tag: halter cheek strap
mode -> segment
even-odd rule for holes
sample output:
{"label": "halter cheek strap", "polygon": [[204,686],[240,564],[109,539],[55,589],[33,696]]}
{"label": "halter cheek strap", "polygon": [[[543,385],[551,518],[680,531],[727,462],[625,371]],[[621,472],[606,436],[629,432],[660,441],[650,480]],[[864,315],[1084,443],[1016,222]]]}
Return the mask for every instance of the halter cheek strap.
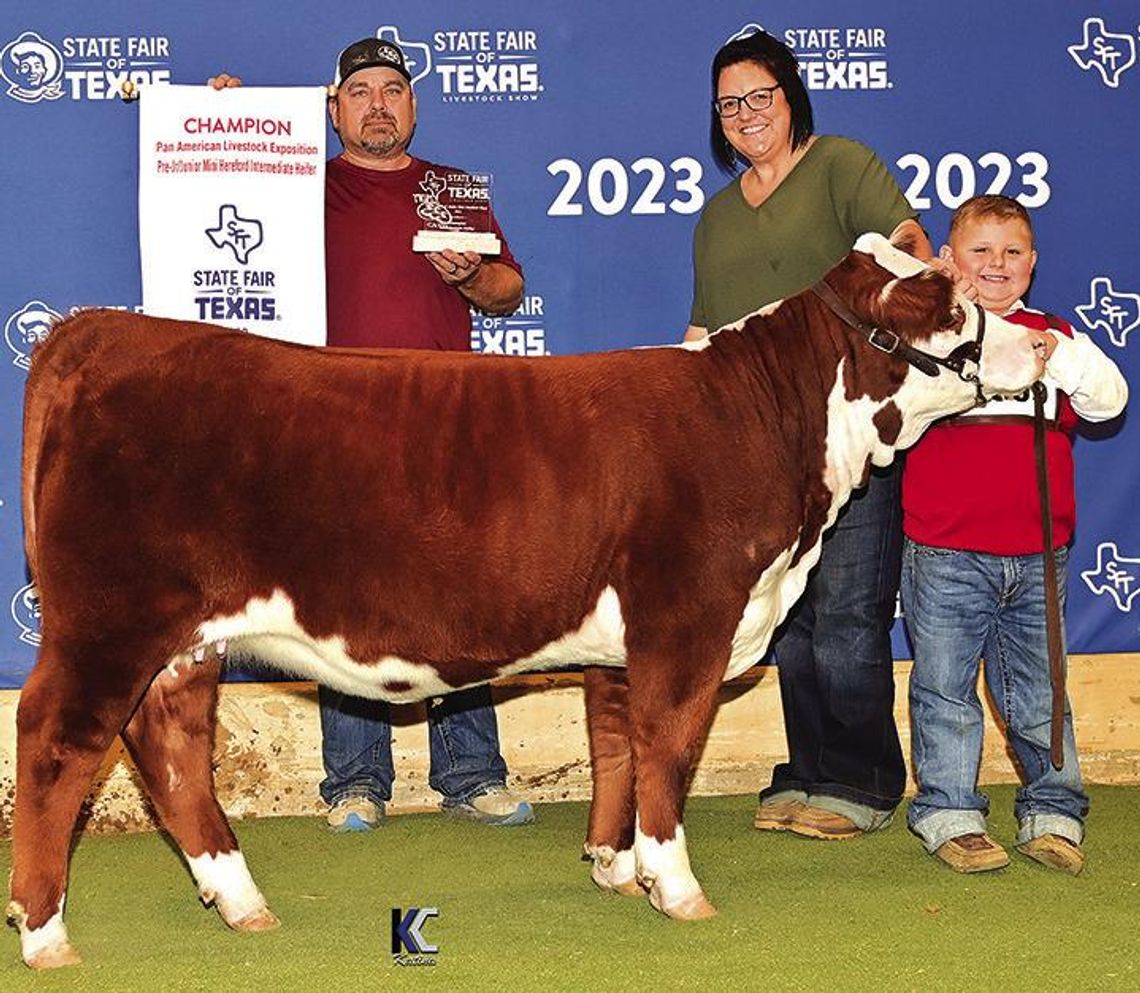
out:
{"label": "halter cheek strap", "polygon": [[847,325],[855,330],[876,349],[899,357],[927,376],[936,377],[940,372],[940,367],[955,372],[962,380],[973,384],[976,391],[976,406],[986,403],[978,376],[982,345],[986,328],[985,309],[974,303],[978,317],[978,334],[975,340],[961,343],[947,356],[941,357],[914,347],[906,343],[892,330],[861,321],[824,278],[809,288],[811,292]]}

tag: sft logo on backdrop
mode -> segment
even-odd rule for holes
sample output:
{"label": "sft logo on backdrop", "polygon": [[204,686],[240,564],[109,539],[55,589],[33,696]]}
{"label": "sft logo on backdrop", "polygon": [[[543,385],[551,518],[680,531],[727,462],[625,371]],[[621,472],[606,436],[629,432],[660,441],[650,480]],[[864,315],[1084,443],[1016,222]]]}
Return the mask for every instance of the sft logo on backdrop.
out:
{"label": "sft logo on backdrop", "polygon": [[1090,303],[1074,307],[1081,320],[1090,331],[1101,330],[1107,333],[1113,344],[1122,348],[1126,346],[1128,335],[1140,325],[1140,294],[1115,290],[1110,278],[1097,275],[1090,283]]}
{"label": "sft logo on backdrop", "polygon": [[30,355],[34,346],[46,339],[54,323],[61,319],[61,315],[40,300],[32,300],[10,316],[5,325],[5,340],[14,354],[13,364],[25,370],[30,369]]}
{"label": "sft logo on backdrop", "polygon": [[543,296],[532,295],[525,297],[522,304],[514,313],[504,316],[494,316],[472,311],[471,348],[475,353],[522,356],[547,356],[544,305]]}
{"label": "sft logo on backdrop", "polygon": [[7,45],[0,54],[0,72],[9,84],[8,96],[25,103],[59,99],[65,95],[73,100],[92,100],[113,99],[119,96],[123,83],[129,81],[137,85],[170,81],[169,39],[161,36],[67,36],[58,46],[29,30]]}
{"label": "sft logo on backdrop", "polygon": [[[805,85],[810,90],[880,90],[890,88],[886,28],[877,26],[792,27],[785,29],[782,34],[770,32],[795,52]],[[735,40],[766,29],[754,22],[741,28],[730,40]]]}
{"label": "sft logo on backdrop", "polygon": [[492,103],[537,101],[543,89],[538,58],[538,34],[535,30],[519,28],[492,28],[472,30],[439,30],[431,35],[430,43],[401,39],[398,27],[387,25],[377,29],[377,36],[399,45],[403,51],[415,83],[433,70],[440,83],[442,101],[450,103]]}
{"label": "sft logo on backdrop", "polygon": [[1095,568],[1081,572],[1081,578],[1092,592],[1098,596],[1108,594],[1121,612],[1130,612],[1133,601],[1140,590],[1140,558],[1129,558],[1121,556],[1115,542],[1101,542],[1097,549],[1097,563]]}
{"label": "sft logo on backdrop", "polygon": [[281,319],[276,310],[276,275],[275,271],[245,268],[253,251],[263,244],[263,224],[258,220],[241,216],[234,204],[223,204],[219,209],[216,224],[205,229],[205,234],[216,249],[223,251],[228,250],[243,268],[198,269],[193,274],[194,299],[200,320],[248,320],[269,321]]}
{"label": "sft logo on backdrop", "polygon": [[1117,88],[1123,73],[1136,64],[1136,40],[1129,34],[1115,33],[1107,31],[1103,18],[1090,17],[1085,20],[1083,28],[1083,39],[1081,43],[1068,46],[1067,50],[1079,67],[1086,71],[1096,69],[1106,86]]}

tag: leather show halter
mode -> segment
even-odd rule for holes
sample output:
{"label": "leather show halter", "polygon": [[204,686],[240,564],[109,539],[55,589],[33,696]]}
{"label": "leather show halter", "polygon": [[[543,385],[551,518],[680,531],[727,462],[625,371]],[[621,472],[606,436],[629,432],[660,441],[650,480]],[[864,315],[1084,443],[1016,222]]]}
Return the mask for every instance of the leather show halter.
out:
{"label": "leather show halter", "polygon": [[937,377],[942,367],[954,372],[964,381],[974,385],[976,393],[976,406],[986,403],[978,376],[982,345],[986,328],[986,311],[975,302],[979,325],[976,340],[961,343],[944,358],[906,344],[894,331],[861,321],[824,278],[809,289],[846,324],[855,330],[876,349],[903,359],[928,377]]}
{"label": "leather show halter", "polygon": [[[1055,549],[1053,541],[1052,514],[1046,451],[1046,423],[1044,408],[1047,390],[1039,379],[1031,388],[1034,405],[1034,448],[1043,539],[1044,590],[1046,633],[1051,685],[1050,762],[1057,771],[1063,768],[1063,724],[1065,700],[1065,669]],[[986,404],[978,374],[986,325],[985,310],[980,304],[974,303],[979,319],[977,339],[960,344],[945,357],[936,356],[905,343],[894,331],[861,321],[824,279],[809,288],[832,312],[879,351],[896,355],[924,374],[933,377],[940,374],[940,367],[954,372],[964,381],[973,384],[976,392],[975,407]],[[978,425],[1026,419],[1015,414],[960,418],[957,423]],[[1058,326],[1057,317],[1046,313],[1049,328]]]}

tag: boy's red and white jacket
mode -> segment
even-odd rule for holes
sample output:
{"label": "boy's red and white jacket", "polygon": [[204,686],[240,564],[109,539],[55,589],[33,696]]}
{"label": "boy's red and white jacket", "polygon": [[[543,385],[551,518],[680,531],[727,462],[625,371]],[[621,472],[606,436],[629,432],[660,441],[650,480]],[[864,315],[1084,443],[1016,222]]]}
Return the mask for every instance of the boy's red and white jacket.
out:
{"label": "boy's red and white jacket", "polygon": [[[998,400],[934,424],[907,455],[903,481],[903,525],[907,537],[924,545],[1002,555],[1024,555],[1044,551],[1033,437],[1033,399]],[[1117,367],[1089,337],[1058,318],[1052,326],[1045,313],[1023,307],[1020,301],[1003,316],[1007,321],[1040,330],[1052,327],[1058,340],[1043,379],[1048,392],[1045,408],[1047,422],[1046,443],[1053,518],[1053,538],[1057,548],[1070,542],[1075,522],[1075,488],[1071,438],[1079,417],[1089,421],[1104,421],[1121,413],[1127,400],[1128,385]]]}

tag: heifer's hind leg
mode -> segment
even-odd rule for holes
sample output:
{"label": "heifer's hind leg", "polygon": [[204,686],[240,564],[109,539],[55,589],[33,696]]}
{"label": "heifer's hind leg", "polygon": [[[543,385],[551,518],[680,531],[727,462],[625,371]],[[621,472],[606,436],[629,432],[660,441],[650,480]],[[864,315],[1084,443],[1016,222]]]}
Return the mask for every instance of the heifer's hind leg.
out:
{"label": "heifer's hind leg", "polygon": [[251,877],[240,849],[214,793],[212,762],[220,663],[214,659],[197,663],[181,662],[162,671],[152,682],[122,735],[163,825],[183,851],[204,903],[214,903],[226,924],[235,930],[252,931],[269,929],[279,924]]}
{"label": "heifer's hind leg", "polygon": [[584,673],[585,698],[589,736],[593,791],[585,853],[593,860],[592,879],[601,888],[626,895],[640,895],[643,891],[637,881],[634,848],[635,817],[634,764],[629,728],[628,684],[625,670],[590,666]]}
{"label": "heifer's hind leg", "polygon": [[64,653],[46,634],[38,662],[22,689],[17,714],[16,798],[12,839],[11,901],[7,913],[20,931],[22,957],[29,966],[46,969],[80,962],[69,941],[63,917],[71,836],[81,804],[112,741],[124,724],[146,678],[116,667],[113,654],[96,646],[82,652]]}
{"label": "heifer's hind leg", "polygon": [[691,870],[682,822],[684,803],[691,774],[702,748],[715,708],[717,690],[726,668],[728,653],[727,643],[706,641],[694,652],[679,653],[676,646],[690,640],[661,633],[655,635],[652,649],[630,649],[629,666],[631,733],[636,769],[637,818],[635,848],[639,882],[648,889],[652,906],[675,919],[699,919],[716,914]]}

